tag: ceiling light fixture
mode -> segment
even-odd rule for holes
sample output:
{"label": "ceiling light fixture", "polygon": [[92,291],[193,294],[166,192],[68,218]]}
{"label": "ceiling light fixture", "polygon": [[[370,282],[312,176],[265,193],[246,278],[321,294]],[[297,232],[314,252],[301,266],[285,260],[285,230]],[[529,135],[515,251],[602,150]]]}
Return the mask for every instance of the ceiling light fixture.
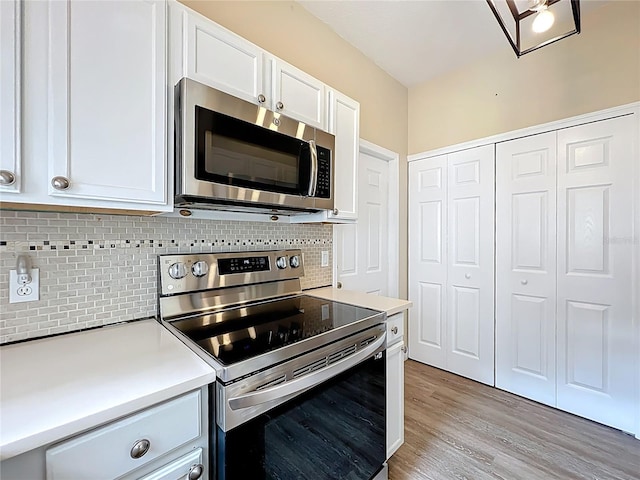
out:
{"label": "ceiling light fixture", "polygon": [[580,33],[580,9],[579,0],[486,0],[495,17],[517,56],[521,56],[574,34]]}

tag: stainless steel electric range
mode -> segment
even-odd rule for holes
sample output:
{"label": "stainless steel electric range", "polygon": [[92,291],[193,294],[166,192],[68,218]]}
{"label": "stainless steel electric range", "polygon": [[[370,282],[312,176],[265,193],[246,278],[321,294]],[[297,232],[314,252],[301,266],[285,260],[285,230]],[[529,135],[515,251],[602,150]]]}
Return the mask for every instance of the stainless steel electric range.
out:
{"label": "stainless steel electric range", "polygon": [[159,284],[159,306],[161,321],[216,370],[218,381],[210,386],[210,424],[211,478],[219,480],[277,479],[284,480],[364,480],[386,478],[385,314],[368,309],[320,299],[302,293],[300,279],[305,274],[301,250],[283,250],[216,254],[163,255],[158,258]]}

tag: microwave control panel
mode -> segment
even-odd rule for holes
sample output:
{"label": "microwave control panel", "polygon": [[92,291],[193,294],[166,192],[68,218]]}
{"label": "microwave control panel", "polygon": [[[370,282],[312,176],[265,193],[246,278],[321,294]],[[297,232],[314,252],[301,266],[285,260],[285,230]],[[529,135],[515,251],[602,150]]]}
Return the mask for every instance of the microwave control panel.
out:
{"label": "microwave control panel", "polygon": [[331,194],[331,159],[330,161],[331,154],[330,150],[322,147],[317,147],[318,161],[318,171],[316,195],[314,196],[321,198],[330,198]]}

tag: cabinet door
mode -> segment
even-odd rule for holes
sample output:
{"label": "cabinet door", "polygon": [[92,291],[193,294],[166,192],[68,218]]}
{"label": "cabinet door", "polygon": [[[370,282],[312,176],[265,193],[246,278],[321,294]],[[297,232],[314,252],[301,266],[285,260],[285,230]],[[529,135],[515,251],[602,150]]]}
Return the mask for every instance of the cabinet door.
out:
{"label": "cabinet door", "polygon": [[[57,1],[49,3],[49,115],[48,119],[49,157],[50,196],[133,202],[161,205],[166,203],[166,3],[162,1]],[[53,178],[58,176],[58,189],[53,186]],[[65,179],[70,186],[64,189]]]}
{"label": "cabinet door", "polygon": [[414,305],[409,314],[409,354],[411,358],[441,368],[446,368],[446,349],[445,345],[447,308],[446,297],[447,269],[446,237],[447,197],[447,156],[443,155],[409,163],[408,198],[409,215],[408,228],[409,252],[409,298]]}
{"label": "cabinet door", "polygon": [[551,132],[496,144],[496,292],[496,387],[552,406],[556,404],[556,155],[556,132]]}
{"label": "cabinet door", "polygon": [[272,106],[273,110],[281,113],[286,116],[300,121],[306,124],[326,130],[327,129],[326,112],[327,105],[325,84],[302,71],[280,60],[271,59],[273,81]]}
{"label": "cabinet door", "polygon": [[637,163],[637,121],[632,115],[558,131],[558,246],[558,305],[557,309],[558,369],[557,406],[562,409],[626,431],[633,431],[637,400],[635,390],[637,356],[634,349],[633,300],[638,292],[633,285],[633,178],[632,173]]}
{"label": "cabinet door", "polygon": [[356,220],[358,216],[357,208],[358,200],[357,188],[359,144],[359,118],[360,108],[359,103],[336,91],[329,91],[330,113],[329,132],[335,135],[335,146],[334,157],[335,171],[333,176],[335,205],[336,212],[329,212],[329,218]]}
{"label": "cabinet door", "polygon": [[21,9],[19,0],[2,0],[0,4],[0,45],[2,45],[2,55],[0,59],[0,192],[20,192],[21,188],[20,127],[20,84],[21,58],[20,51],[21,39],[20,34],[21,28]]}
{"label": "cabinet door", "polygon": [[404,442],[404,342],[398,342],[387,350],[386,366],[387,392],[387,459],[391,457]]}
{"label": "cabinet door", "polygon": [[264,94],[267,105],[271,103],[268,90],[264,84],[263,63],[263,52],[260,48],[196,13],[191,11],[183,10],[185,26],[183,44],[185,49],[186,67],[185,76],[225,92],[229,94],[253,103],[259,103],[259,96]]}
{"label": "cabinet door", "polygon": [[447,295],[448,299],[447,324],[447,369],[453,372],[490,385],[494,385],[494,145],[488,145],[450,154],[448,160],[448,213],[447,217],[448,229]]}

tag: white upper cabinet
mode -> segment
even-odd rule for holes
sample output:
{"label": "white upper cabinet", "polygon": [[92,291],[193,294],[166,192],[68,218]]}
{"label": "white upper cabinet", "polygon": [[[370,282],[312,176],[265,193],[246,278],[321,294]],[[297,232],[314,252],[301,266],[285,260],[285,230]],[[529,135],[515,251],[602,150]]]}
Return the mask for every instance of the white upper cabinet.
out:
{"label": "white upper cabinet", "polygon": [[[0,197],[4,201],[24,204],[154,211],[164,211],[171,208],[167,201],[166,120],[167,116],[166,2],[141,0],[129,1],[68,1],[22,2],[23,24],[30,26],[21,33],[23,81],[9,80],[9,71],[5,76],[5,15],[14,2],[2,2],[3,41],[2,76],[3,158],[18,158],[5,156],[5,138],[22,147],[22,174],[20,194]],[[21,89],[22,131],[14,128],[15,134],[5,135],[5,84]]]}
{"label": "white upper cabinet", "polygon": [[55,196],[166,204],[166,126],[164,121],[166,109],[166,4],[161,1],[58,1],[50,3],[49,88],[49,194]]}
{"label": "white upper cabinet", "polygon": [[179,16],[183,35],[181,44],[183,48],[182,55],[187,69],[179,75],[173,76],[174,84],[183,76],[187,77],[253,103],[271,104],[270,91],[264,80],[268,78],[264,73],[264,53],[260,48],[212,22],[206,18],[179,5],[171,3],[172,15]]}
{"label": "white upper cabinet", "polygon": [[183,5],[172,2],[170,6],[171,12],[171,59],[172,71],[170,78],[174,85],[184,76],[252,103],[261,104],[271,110],[313,126],[326,130],[327,89],[323,83],[291,65],[277,58],[250,42]]}
{"label": "white upper cabinet", "polygon": [[271,59],[272,83],[273,89],[272,98],[273,102],[272,109],[277,112],[323,130],[327,130],[326,119],[326,109],[327,105],[325,84],[293,66],[279,59]]}
{"label": "white upper cabinet", "polygon": [[332,89],[329,93],[330,109],[329,132],[335,135],[335,143],[334,160],[335,164],[334,183],[334,191],[335,207],[334,211],[328,213],[329,219],[357,220],[358,214],[357,210],[358,202],[357,188],[358,180],[359,130],[359,121],[360,107],[359,103]]}
{"label": "white upper cabinet", "polygon": [[20,17],[20,0],[15,0],[0,1],[0,45],[2,46],[0,62],[0,192],[20,192],[21,188],[20,127],[20,46],[21,42],[20,31],[21,22]]}

